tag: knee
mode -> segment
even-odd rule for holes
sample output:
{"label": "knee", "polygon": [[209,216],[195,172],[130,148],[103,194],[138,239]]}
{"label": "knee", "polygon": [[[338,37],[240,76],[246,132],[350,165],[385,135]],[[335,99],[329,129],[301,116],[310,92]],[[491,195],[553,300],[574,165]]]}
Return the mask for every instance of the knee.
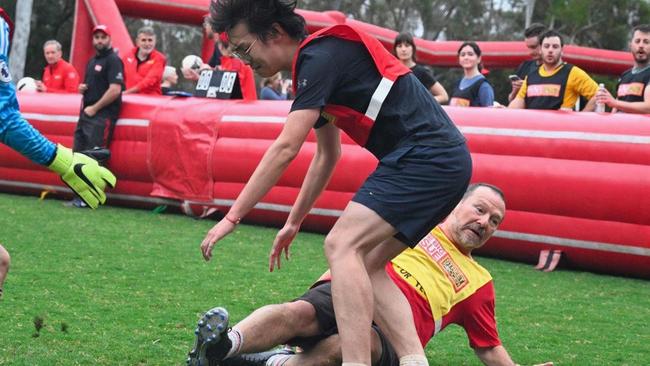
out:
{"label": "knee", "polygon": [[9,268],[10,262],[10,256],[8,252],[1,246],[0,247],[0,270],[4,269],[5,271]]}
{"label": "knee", "polygon": [[325,254],[330,265],[335,262],[340,258],[353,254],[355,254],[356,251],[354,247],[340,238],[340,236],[329,234],[324,241],[324,248]]}
{"label": "knee", "polygon": [[303,300],[299,300],[284,304],[283,305],[283,311],[287,313],[287,317],[297,329],[300,329],[301,336],[309,336],[318,332],[319,330],[318,322],[316,316],[316,310],[312,304]]}

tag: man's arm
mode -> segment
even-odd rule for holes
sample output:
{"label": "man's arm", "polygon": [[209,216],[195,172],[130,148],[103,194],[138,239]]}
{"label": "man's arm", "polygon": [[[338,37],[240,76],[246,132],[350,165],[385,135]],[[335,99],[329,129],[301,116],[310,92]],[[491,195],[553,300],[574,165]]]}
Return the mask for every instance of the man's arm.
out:
{"label": "man's arm", "polygon": [[117,99],[120,95],[122,86],[119,84],[110,84],[109,87],[99,100],[95,104],[88,106],[84,109],[84,113],[91,117],[95,115],[99,111]]}
{"label": "man's arm", "polygon": [[627,113],[650,114],[650,87],[646,86],[644,93],[644,100],[640,102],[629,102],[623,101],[616,99],[606,90],[599,92],[596,96],[600,102],[602,102],[606,104],[612,108],[612,112],[619,111]]}
{"label": "man's arm", "polygon": [[212,255],[212,248],[215,243],[233,231],[239,219],[246,215],[276,183],[291,162],[297,155],[308,134],[320,115],[318,108],[294,111],[290,113],[280,135],[272,144],[266,152],[246,185],[224,219],[215,225],[207,234],[201,245],[202,252],[205,259],[209,260]]}
{"label": "man's arm", "polygon": [[490,366],[515,366],[515,363],[513,362],[505,348],[500,345],[495,347],[477,348],[473,350],[477,356],[485,365]]}
{"label": "man's arm", "polygon": [[527,79],[523,81],[523,82],[515,97],[511,100],[508,106],[508,108],[519,109],[525,109],[526,107],[525,100],[527,89]]}
{"label": "man's arm", "polygon": [[79,75],[74,66],[70,65],[68,69],[65,71],[64,80],[64,88],[66,92],[71,93],[77,93],[80,80]]}
{"label": "man's arm", "polygon": [[272,272],[276,264],[278,268],[280,268],[282,254],[284,250],[286,259],[289,259],[289,247],[293,239],[297,233],[304,219],[330,180],[341,153],[339,129],[331,123],[327,123],[320,128],[316,129],[317,142],[317,149],[310,165],[298,196],[291,210],[284,227],[280,231],[277,235],[274,241],[269,260],[269,268]]}

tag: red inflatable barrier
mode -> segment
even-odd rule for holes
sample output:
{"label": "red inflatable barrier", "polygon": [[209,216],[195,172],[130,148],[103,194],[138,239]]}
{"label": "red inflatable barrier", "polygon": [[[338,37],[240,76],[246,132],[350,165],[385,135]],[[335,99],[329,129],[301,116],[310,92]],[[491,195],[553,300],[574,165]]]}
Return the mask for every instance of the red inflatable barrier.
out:
{"label": "red inflatable barrier", "polygon": [[[502,188],[506,195],[508,212],[501,229],[482,251],[487,254],[533,262],[541,249],[561,249],[569,265],[578,268],[650,279],[650,220],[645,212],[650,203],[646,190],[650,183],[649,145],[650,137],[649,117],[637,115],[603,115],[584,113],[461,108],[444,107],[467,137],[474,160],[473,181],[489,182]],[[179,99],[128,95],[124,99],[124,107],[116,129],[109,165],[120,179],[117,188],[109,194],[110,201],[135,205],[162,203],[181,205],[198,216],[215,208],[225,213],[246,183],[267,148],[281,131],[290,103],[273,101],[223,101],[194,98]],[[327,231],[345,207],[355,191],[376,165],[374,157],[342,135],[342,157],[328,186],[304,223],[304,229]],[[40,130],[52,139],[70,145],[79,107],[79,96],[50,94],[20,94],[20,103],[25,116]],[[315,148],[315,136],[311,134],[297,157],[276,185],[246,218],[246,222],[282,225],[298,193]],[[5,147],[0,145],[0,189],[7,191],[36,191],[47,189],[57,192],[67,192],[56,177]]]}

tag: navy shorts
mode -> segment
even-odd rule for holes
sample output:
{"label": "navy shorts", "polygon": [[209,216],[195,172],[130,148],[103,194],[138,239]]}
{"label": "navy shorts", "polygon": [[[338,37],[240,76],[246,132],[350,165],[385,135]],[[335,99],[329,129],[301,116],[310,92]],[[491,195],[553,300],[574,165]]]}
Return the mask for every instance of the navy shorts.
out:
{"label": "navy shorts", "polygon": [[472,161],[466,143],[452,147],[410,146],[400,147],[380,160],[376,169],[366,180],[352,200],[371,209],[397,230],[396,238],[408,246],[413,247],[449,214],[464,195],[470,181],[472,170]]}
{"label": "navy shorts", "polygon": [[[309,290],[302,296],[295,300],[302,300],[311,304],[314,308],[316,312],[316,317],[320,330],[320,335],[309,337],[299,337],[291,340],[287,343],[292,346],[297,346],[306,349],[312,348],[320,341],[330,336],[338,333],[332,299],[331,286],[331,282],[327,281],[319,284]],[[374,365],[379,366],[399,366],[399,359],[394,349],[377,325],[373,324],[372,329],[378,334],[382,348],[382,352],[379,361]]]}

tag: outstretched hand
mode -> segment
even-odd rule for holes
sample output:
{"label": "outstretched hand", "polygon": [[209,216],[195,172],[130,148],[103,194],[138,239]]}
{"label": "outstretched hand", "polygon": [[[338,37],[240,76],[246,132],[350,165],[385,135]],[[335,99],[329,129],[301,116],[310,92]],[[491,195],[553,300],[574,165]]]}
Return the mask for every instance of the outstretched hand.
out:
{"label": "outstretched hand", "polygon": [[201,244],[201,251],[203,256],[206,261],[210,260],[212,256],[212,249],[216,243],[232,232],[235,228],[236,224],[224,218],[215,225],[208,233],[204,239]]}
{"label": "outstretched hand", "polygon": [[297,234],[299,230],[299,226],[286,224],[277,234],[270,252],[269,259],[269,269],[272,273],[277,264],[277,269],[281,269],[281,258],[284,250],[286,260],[290,260],[290,253],[289,248],[293,240]]}

